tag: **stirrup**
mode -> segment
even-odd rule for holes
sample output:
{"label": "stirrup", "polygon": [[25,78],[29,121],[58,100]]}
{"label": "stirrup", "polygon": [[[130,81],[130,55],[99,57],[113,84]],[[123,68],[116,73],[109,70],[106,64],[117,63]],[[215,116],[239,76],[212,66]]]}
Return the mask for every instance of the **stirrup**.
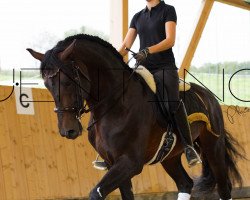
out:
{"label": "stirrup", "polygon": [[98,154],[95,161],[92,162],[94,168],[100,170],[104,171],[108,169],[106,164],[105,161],[102,161],[98,160],[99,156],[99,154]]}
{"label": "stirrup", "polygon": [[202,161],[200,157],[196,151],[192,146],[188,145],[187,145],[184,150],[188,164],[189,167],[192,167],[196,165],[197,164],[203,163],[202,162]]}

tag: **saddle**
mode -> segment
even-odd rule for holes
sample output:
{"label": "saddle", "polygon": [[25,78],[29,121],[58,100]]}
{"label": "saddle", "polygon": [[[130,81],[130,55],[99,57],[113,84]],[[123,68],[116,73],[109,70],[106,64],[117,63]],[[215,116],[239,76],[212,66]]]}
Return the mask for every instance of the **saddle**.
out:
{"label": "saddle", "polygon": [[[173,130],[174,128],[174,124],[169,110],[168,97],[167,91],[162,83],[158,78],[153,76],[145,67],[139,66],[136,71],[145,81],[148,86],[155,95],[152,101],[156,114],[158,124],[167,130],[163,135],[158,148],[155,154],[151,160],[147,164],[151,165],[156,163],[161,162],[170,154],[174,147],[176,143],[177,138]],[[188,83],[181,79],[179,79],[179,86],[180,98],[186,100],[184,101],[187,105],[191,105],[195,102],[199,102],[204,105],[201,107],[187,106],[186,108],[188,115],[188,120],[190,124],[196,121],[202,121],[206,122],[208,130],[211,130],[211,128],[206,107],[201,97],[197,94],[191,91],[191,84]]]}
{"label": "saddle", "polygon": [[[166,128],[171,121],[171,116],[169,111],[168,96],[167,92],[164,86],[161,81],[161,80],[156,77],[155,77],[143,66],[139,66],[136,71],[144,80],[148,86],[155,95],[155,99],[151,101],[154,102],[156,106],[157,118],[158,121],[161,126]],[[189,83],[185,82],[183,79],[179,79],[179,91],[182,92],[190,90],[191,87]]]}
{"label": "saddle", "polygon": [[136,71],[136,72],[141,75],[149,87],[155,95],[154,94],[154,99],[152,102],[155,106],[155,110],[157,114],[157,120],[160,125],[161,126],[167,129],[165,133],[163,133],[159,146],[155,154],[151,160],[145,165],[152,165],[162,161],[170,154],[174,147],[176,143],[177,138],[175,134],[173,132],[173,127],[171,117],[169,110],[169,105],[167,100],[168,98],[167,92],[164,86],[161,82],[162,81],[156,78],[158,77],[154,77],[145,67],[141,66],[140,65]]}

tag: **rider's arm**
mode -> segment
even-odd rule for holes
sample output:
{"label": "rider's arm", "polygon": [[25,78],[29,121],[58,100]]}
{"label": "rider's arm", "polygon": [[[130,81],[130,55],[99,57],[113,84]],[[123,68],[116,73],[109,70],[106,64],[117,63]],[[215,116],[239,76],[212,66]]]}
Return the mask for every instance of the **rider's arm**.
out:
{"label": "rider's arm", "polygon": [[149,51],[149,53],[153,54],[154,53],[160,52],[168,49],[174,46],[175,42],[176,34],[176,22],[172,21],[169,21],[165,23],[165,25],[166,39],[165,39],[159,43],[155,45],[148,47]]}
{"label": "rider's arm", "polygon": [[120,54],[124,57],[128,52],[129,51],[125,50],[125,46],[126,47],[130,49],[134,42],[136,38],[137,34],[137,32],[135,28],[129,28],[129,29],[123,42],[121,46],[118,50]]}

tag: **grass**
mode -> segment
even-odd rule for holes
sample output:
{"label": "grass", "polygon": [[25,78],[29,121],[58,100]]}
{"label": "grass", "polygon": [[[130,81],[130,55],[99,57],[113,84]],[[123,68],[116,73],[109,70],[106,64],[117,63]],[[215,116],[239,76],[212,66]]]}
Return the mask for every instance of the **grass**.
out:
{"label": "grass", "polygon": [[[223,74],[194,73],[190,72],[187,76],[186,81],[193,82],[205,86],[219,98],[220,104],[233,105],[237,105],[245,107],[250,107],[250,79],[250,75],[243,74],[243,72],[238,73],[234,76],[226,74],[224,76],[224,88],[223,85]],[[39,84],[29,85],[29,87],[44,88],[45,87],[38,71],[32,72],[26,71],[22,73],[22,83],[26,82],[33,83],[37,83]],[[12,70],[4,73],[0,72],[0,85],[13,85],[13,80]],[[15,82],[20,82],[20,76],[19,72],[16,72],[15,77]],[[249,102],[243,102],[248,100]]]}
{"label": "grass", "polygon": [[[187,75],[187,81],[196,83],[200,85],[202,85],[206,87],[218,97],[217,99],[220,101],[220,104],[232,105],[236,105],[250,107],[250,75],[246,75],[239,73],[238,73],[234,76],[226,74],[224,76],[224,86],[223,83],[223,74],[217,74],[197,73],[192,73],[192,75]],[[249,102],[244,102],[244,101],[248,101]]]}

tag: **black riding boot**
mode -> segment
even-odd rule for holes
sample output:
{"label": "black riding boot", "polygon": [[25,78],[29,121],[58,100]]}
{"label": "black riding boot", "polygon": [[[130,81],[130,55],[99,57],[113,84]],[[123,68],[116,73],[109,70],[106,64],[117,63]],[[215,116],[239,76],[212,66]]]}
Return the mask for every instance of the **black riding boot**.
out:
{"label": "black riding boot", "polygon": [[184,149],[184,150],[188,164],[190,167],[202,162],[198,154],[194,148],[193,146],[191,133],[189,124],[187,119],[187,115],[184,103],[183,103],[181,99],[178,108],[173,114],[173,116],[174,122],[179,133],[181,137],[182,142],[185,148]]}

